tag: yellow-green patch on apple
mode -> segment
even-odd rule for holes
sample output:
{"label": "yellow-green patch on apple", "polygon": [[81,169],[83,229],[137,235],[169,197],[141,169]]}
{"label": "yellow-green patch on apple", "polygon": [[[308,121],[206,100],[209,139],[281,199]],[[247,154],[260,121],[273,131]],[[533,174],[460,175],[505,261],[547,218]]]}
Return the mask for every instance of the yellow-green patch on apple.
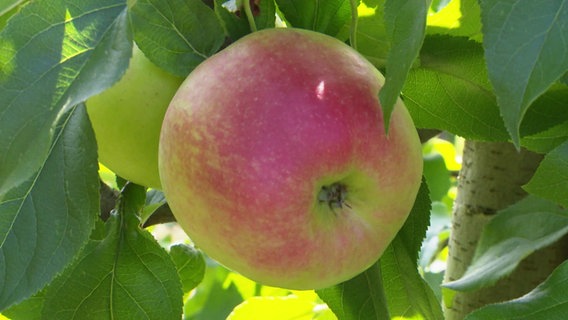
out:
{"label": "yellow-green patch on apple", "polygon": [[170,101],[183,80],[164,71],[149,61],[135,45],[129,66],[122,79],[109,89],[87,100],[87,109],[97,140],[99,157],[99,161],[120,176],[135,183],[150,187],[157,188],[161,187],[158,169],[158,148],[160,131],[163,118]]}

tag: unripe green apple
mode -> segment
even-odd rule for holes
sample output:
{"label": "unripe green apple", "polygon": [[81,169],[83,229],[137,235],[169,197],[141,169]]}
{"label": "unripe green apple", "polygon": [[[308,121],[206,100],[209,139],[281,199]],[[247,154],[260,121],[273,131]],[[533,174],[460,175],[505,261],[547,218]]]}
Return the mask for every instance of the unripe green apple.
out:
{"label": "unripe green apple", "polygon": [[260,283],[294,289],[316,289],[330,286],[355,276],[376,262],[403,224],[413,205],[421,182],[422,170],[421,146],[415,127],[402,101],[398,101],[392,114],[389,132],[386,136],[378,93],[384,82],[382,75],[358,53],[340,41],[322,34],[299,29],[269,29],[248,35],[205,61],[192,72],[176,93],[165,116],[160,142],[159,165],[164,193],[177,220],[194,242],[213,258],[230,268]]}
{"label": "unripe green apple", "polygon": [[160,188],[160,182],[158,168],[158,148],[160,131],[163,118],[170,101],[183,80],[167,73],[149,61],[135,45],[129,67],[123,77],[111,88],[87,100],[87,110],[97,139],[99,158],[100,162],[119,175],[126,179],[145,186]]}

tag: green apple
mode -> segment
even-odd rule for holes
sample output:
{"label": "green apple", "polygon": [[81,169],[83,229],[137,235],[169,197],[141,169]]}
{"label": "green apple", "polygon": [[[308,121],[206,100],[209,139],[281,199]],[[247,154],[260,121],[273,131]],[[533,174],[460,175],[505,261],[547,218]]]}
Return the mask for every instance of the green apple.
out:
{"label": "green apple", "polygon": [[160,182],[158,168],[158,148],[160,131],[163,118],[170,101],[183,80],[183,79],[169,74],[153,64],[135,45],[129,66],[122,79],[109,89],[87,100],[87,109],[96,137],[98,145],[99,161],[117,174],[126,179],[145,186],[160,188]]}
{"label": "green apple", "polygon": [[406,220],[415,200],[422,178],[421,144],[411,118],[401,100],[394,106],[388,136],[385,131],[378,93],[384,82],[383,76],[356,51],[334,38],[310,31],[294,29],[271,29],[256,32],[241,39],[204,62],[193,71],[178,90],[167,111],[161,133],[159,163],[163,191],[176,219],[193,241],[206,253],[224,265],[260,283],[292,289],[317,289],[333,285],[355,276],[376,262]]}

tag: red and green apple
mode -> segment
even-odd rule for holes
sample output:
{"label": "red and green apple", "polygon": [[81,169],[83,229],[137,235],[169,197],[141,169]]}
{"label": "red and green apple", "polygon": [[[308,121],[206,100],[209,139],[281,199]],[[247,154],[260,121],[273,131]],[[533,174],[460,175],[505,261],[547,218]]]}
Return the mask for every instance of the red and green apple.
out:
{"label": "red and green apple", "polygon": [[207,254],[226,266],[260,283],[292,289],[317,289],[333,285],[355,276],[376,262],[406,220],[415,200],[422,176],[421,146],[413,122],[401,100],[396,103],[386,135],[378,94],[384,82],[383,76],[357,52],[338,40],[322,34],[299,29],[272,29],[256,32],[241,39],[199,65],[184,82],[173,99],[165,117],[160,140],[159,165],[163,190],[176,219],[193,241]]}

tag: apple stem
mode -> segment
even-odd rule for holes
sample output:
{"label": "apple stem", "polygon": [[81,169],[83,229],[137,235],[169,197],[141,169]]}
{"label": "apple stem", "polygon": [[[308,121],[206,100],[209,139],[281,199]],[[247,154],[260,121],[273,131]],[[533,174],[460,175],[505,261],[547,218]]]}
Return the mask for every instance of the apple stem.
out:
{"label": "apple stem", "polygon": [[358,15],[358,11],[357,9],[359,0],[350,0],[351,8],[351,19],[350,34],[349,38],[351,47],[357,50],[357,35]]}
{"label": "apple stem", "polygon": [[336,213],[334,209],[342,209],[345,207],[351,209],[351,206],[346,202],[347,192],[347,187],[343,184],[337,182],[327,186],[322,186],[322,187],[318,195],[318,199],[320,203],[327,203],[332,212]]}
{"label": "apple stem", "polygon": [[244,0],[244,6],[245,14],[247,18],[250,28],[252,32],[256,32],[257,30],[256,24],[254,18],[254,16],[251,9],[250,0]]}

